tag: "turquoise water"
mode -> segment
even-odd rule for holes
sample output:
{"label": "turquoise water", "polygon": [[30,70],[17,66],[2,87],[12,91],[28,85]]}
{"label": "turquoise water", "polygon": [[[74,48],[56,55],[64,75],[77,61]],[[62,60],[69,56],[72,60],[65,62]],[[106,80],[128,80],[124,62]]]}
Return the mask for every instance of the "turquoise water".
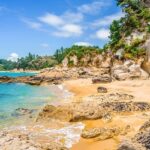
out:
{"label": "turquoise water", "polygon": [[0,72],[0,76],[4,76],[15,77],[25,76],[29,76],[36,75],[36,73],[20,72]]}
{"label": "turquoise water", "polygon": [[[8,122],[14,118],[14,119],[16,119],[16,115],[15,117],[12,115],[15,113],[15,109],[22,108],[33,109],[36,111],[46,103],[50,101],[54,96],[49,86],[33,86],[25,84],[19,83],[10,83],[4,84],[6,83],[1,83],[0,86],[0,125],[4,124],[7,122]],[[20,76],[23,74],[16,73],[18,74],[12,73],[5,73],[5,75],[10,76]],[[1,73],[0,75],[2,75]],[[28,73],[27,75],[29,75]]]}

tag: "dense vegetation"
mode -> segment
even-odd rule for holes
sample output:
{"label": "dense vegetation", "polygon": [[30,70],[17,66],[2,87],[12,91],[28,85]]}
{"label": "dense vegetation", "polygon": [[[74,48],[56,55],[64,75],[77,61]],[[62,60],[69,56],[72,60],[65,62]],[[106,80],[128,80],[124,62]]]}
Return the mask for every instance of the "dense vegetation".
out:
{"label": "dense vegetation", "polygon": [[[147,37],[147,36],[150,32],[150,23],[149,25],[150,19],[150,8],[145,5],[144,0],[117,0],[118,7],[119,6],[120,6],[125,14],[126,15],[119,20],[115,21],[114,20],[110,28],[110,33],[111,31],[109,46],[113,51],[117,51],[118,49],[123,48],[125,52],[125,56],[130,58],[137,57],[143,55],[145,51],[144,50],[141,46],[145,41]],[[131,44],[127,44],[126,39],[128,37],[134,32],[139,33],[145,33],[145,37],[142,39],[138,39],[138,38],[131,41]]]}
{"label": "dense vegetation", "polygon": [[17,62],[14,62],[3,59],[0,60],[0,70],[11,70],[16,69],[31,70],[37,70],[45,68],[51,67],[57,64],[57,61],[53,58],[55,57],[49,56],[42,56],[34,55],[30,53],[29,52],[28,56],[20,58],[19,58]]}
{"label": "dense vegetation", "polygon": [[69,57],[68,58],[75,55],[76,57],[77,55],[78,60],[79,60],[85,56],[88,55],[93,56],[98,54],[102,52],[103,50],[96,46],[79,46],[73,45],[73,46],[69,48],[65,48],[64,50],[63,46],[61,49],[56,50],[55,55],[54,55],[57,61],[60,63],[62,62],[62,59],[63,61],[65,57]]}

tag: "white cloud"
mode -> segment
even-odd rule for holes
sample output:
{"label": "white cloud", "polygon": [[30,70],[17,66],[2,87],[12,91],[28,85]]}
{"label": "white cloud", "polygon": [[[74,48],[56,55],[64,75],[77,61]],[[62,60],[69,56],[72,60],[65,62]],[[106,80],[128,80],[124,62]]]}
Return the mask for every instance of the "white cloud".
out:
{"label": "white cloud", "polygon": [[103,7],[109,4],[110,3],[105,2],[95,1],[94,2],[87,4],[82,5],[78,7],[78,11],[82,13],[89,14],[94,14],[99,12],[102,8]]}
{"label": "white cloud", "polygon": [[108,29],[103,28],[99,30],[96,32],[95,38],[97,38],[103,40],[107,40],[109,38],[110,34],[110,30]]}
{"label": "white cloud", "polygon": [[45,43],[43,43],[42,42],[41,47],[45,48],[49,48],[49,44]]}
{"label": "white cloud", "polygon": [[60,37],[68,37],[79,36],[83,33],[82,28],[80,25],[72,24],[65,24],[65,25],[59,28],[58,27],[58,31],[54,32],[54,35]]}
{"label": "white cloud", "polygon": [[113,21],[114,20],[118,20],[125,15],[124,13],[120,12],[119,13],[113,14],[105,17],[101,19],[97,20],[92,24],[95,26],[110,26],[110,25]]}
{"label": "white cloud", "polygon": [[91,46],[93,45],[87,42],[77,42],[72,45],[83,46]]}
{"label": "white cloud", "polygon": [[78,23],[77,25],[77,22],[80,22],[83,18],[84,17],[80,14],[77,14],[77,17],[74,16],[76,16],[75,13],[73,13],[65,12],[62,16],[58,16],[54,14],[47,13],[47,14],[43,16],[38,18],[41,22],[50,26],[55,27],[53,30],[54,30],[52,34],[59,37],[67,37],[65,38],[76,36],[80,36],[83,32],[82,26]]}
{"label": "white cloud", "polygon": [[11,53],[7,60],[14,61],[12,62],[17,62],[17,61],[19,57],[20,56],[16,53]]}
{"label": "white cloud", "polygon": [[41,23],[31,21],[27,19],[22,19],[23,22],[27,24],[30,28],[38,30],[42,27]]}
{"label": "white cloud", "polygon": [[61,16],[65,22],[75,23],[79,23],[79,22],[83,21],[84,16],[83,15],[82,13],[78,12],[72,12],[68,11],[66,12]]}
{"label": "white cloud", "polygon": [[39,17],[39,20],[42,22],[55,27],[59,26],[63,24],[64,24],[64,22],[62,18],[54,14],[48,13],[47,14],[41,17]]}

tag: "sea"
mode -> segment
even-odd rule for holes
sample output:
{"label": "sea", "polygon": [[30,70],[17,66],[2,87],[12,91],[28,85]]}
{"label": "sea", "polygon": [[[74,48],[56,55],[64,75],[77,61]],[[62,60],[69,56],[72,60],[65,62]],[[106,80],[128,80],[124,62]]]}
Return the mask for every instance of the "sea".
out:
{"label": "sea", "polygon": [[[27,109],[27,110],[32,112],[32,114],[30,114],[30,118],[31,118],[35,115],[37,115],[44,105],[48,103],[57,98],[56,94],[54,94],[58,92],[56,92],[59,88],[57,89],[51,86],[33,86],[22,83],[0,83],[0,127],[4,127],[14,125],[22,123],[23,124],[28,120],[29,116],[29,114],[27,118],[22,112],[21,113],[17,111],[21,111],[22,109]],[[35,73],[13,72],[0,72],[0,76],[16,77],[21,76],[33,76],[37,74]]]}

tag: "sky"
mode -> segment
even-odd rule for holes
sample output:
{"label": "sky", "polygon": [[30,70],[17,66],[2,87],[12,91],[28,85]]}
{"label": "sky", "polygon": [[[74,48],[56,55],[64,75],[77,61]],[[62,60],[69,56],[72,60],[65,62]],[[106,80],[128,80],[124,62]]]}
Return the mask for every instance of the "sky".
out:
{"label": "sky", "polygon": [[73,45],[95,45],[101,47],[108,41],[109,34],[109,27],[113,20],[116,20],[122,17],[123,15],[120,8],[116,6],[116,0],[0,0],[0,58],[5,58],[14,59],[14,57],[21,57],[26,55],[30,52],[34,54],[43,55],[53,55],[56,49],[60,48],[61,46],[65,47],[69,47]]}

